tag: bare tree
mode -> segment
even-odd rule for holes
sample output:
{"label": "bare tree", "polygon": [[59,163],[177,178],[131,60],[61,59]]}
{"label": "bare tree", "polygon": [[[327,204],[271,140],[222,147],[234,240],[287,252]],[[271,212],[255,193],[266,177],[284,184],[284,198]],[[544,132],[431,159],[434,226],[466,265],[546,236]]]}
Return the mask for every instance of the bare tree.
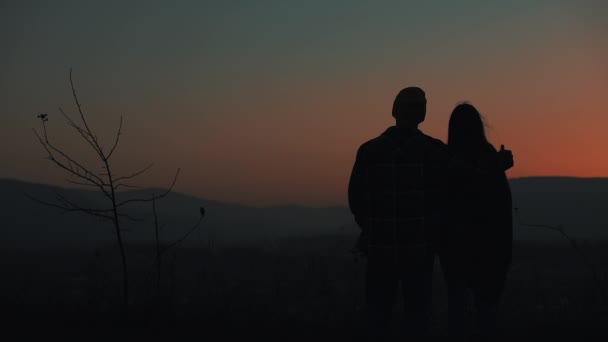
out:
{"label": "bare tree", "polygon": [[63,149],[55,145],[50,138],[47,129],[48,114],[40,114],[36,117],[40,119],[42,126],[42,132],[32,129],[47,154],[48,159],[57,167],[67,173],[68,177],[66,181],[71,184],[95,188],[102,194],[108,206],[100,207],[86,207],[56,192],[56,202],[43,201],[28,195],[29,198],[39,203],[68,212],[75,212],[87,214],[111,222],[115,232],[120,253],[122,270],[122,304],[123,314],[128,314],[129,298],[129,288],[127,260],[123,235],[122,220],[135,220],[137,219],[122,211],[127,204],[139,202],[152,202],[169,194],[176,182],[180,171],[179,167],[168,189],[158,195],[153,194],[148,197],[119,200],[117,193],[120,188],[133,188],[132,180],[148,171],[152,167],[152,163],[141,170],[124,175],[118,175],[112,167],[111,159],[118,146],[122,134],[123,120],[121,115],[117,131],[110,148],[105,149],[98,137],[87,121],[77,94],[72,77],[72,69],[70,69],[69,78],[72,93],[77,109],[79,119],[74,120],[59,106],[59,110],[69,127],[73,128],[79,135],[83,143],[89,146],[93,151],[97,161],[101,162],[103,172],[94,172],[95,168],[76,159]]}
{"label": "bare tree", "polygon": [[184,241],[187,237],[199,227],[205,215],[205,209],[201,206],[199,210],[200,215],[196,223],[182,236],[178,239],[167,245],[161,248],[160,231],[163,225],[159,225],[158,215],[156,208],[156,202],[153,194],[152,206],[152,210],[154,219],[155,237],[155,259],[154,263],[156,268],[156,291],[157,297],[160,292],[161,270],[162,260],[162,256],[172,248],[175,247],[180,243]]}

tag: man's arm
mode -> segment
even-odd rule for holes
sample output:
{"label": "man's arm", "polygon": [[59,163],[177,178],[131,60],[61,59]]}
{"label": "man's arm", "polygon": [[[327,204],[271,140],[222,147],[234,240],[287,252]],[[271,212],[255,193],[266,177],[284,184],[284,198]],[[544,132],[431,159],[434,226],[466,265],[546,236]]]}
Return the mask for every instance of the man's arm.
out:
{"label": "man's arm", "polygon": [[501,145],[501,150],[497,152],[495,160],[498,165],[488,165],[483,163],[479,164],[472,164],[464,161],[453,155],[448,152],[447,156],[448,162],[448,168],[453,175],[458,175],[464,179],[468,177],[480,177],[487,176],[495,172],[497,167],[500,171],[505,171],[514,166],[514,161],[512,151],[504,149],[504,145]]}
{"label": "man's arm", "polygon": [[369,188],[366,172],[367,174],[367,167],[366,154],[361,146],[358,151],[349,182],[348,192],[349,206],[357,224],[361,230],[361,232],[352,250],[351,250],[355,255],[364,256],[368,255],[368,225],[365,218],[368,216],[368,201]]}
{"label": "man's arm", "polygon": [[501,149],[497,152],[498,156],[499,164],[501,168],[501,170],[505,171],[509,169],[514,166],[514,164],[513,155],[511,150],[506,150],[504,149],[504,145],[501,145]]}
{"label": "man's arm", "polygon": [[366,176],[366,169],[367,169],[364,150],[359,148],[351,174],[348,190],[349,207],[357,223],[362,230],[364,229],[362,219],[365,216],[368,187]]}

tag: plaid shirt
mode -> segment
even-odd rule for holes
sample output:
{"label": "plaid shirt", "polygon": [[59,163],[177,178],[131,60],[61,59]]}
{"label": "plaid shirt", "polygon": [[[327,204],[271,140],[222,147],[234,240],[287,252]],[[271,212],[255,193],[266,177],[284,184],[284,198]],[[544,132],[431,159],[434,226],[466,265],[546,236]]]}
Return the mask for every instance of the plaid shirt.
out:
{"label": "plaid shirt", "polygon": [[450,160],[446,145],[439,140],[430,137],[417,130],[407,130],[394,126],[389,128],[380,136],[365,143],[358,150],[349,185],[349,206],[362,232],[359,248],[365,252],[372,248],[411,248],[415,245],[426,245],[434,239],[442,212],[445,196],[448,165]]}

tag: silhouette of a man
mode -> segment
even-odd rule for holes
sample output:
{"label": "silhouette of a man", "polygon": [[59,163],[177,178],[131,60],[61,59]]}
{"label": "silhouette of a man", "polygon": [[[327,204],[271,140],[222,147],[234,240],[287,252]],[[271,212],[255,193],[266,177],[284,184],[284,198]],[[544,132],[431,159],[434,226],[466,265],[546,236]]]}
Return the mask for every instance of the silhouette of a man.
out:
{"label": "silhouette of a man", "polygon": [[[376,342],[387,338],[394,299],[399,283],[403,294],[406,330],[413,335],[425,335],[429,333],[432,274],[435,254],[433,246],[443,213],[447,187],[448,172],[458,171],[475,177],[477,170],[453,159],[449,153],[446,144],[422,133],[417,127],[426,117],[426,99],[424,91],[417,87],[409,87],[400,91],[394,101],[392,112],[397,124],[390,127],[379,136],[361,145],[358,150],[349,185],[349,207],[362,231],[356,247],[367,257],[366,272],[366,309],[369,339]],[[501,157],[505,168],[513,166],[511,152],[506,150]]]}

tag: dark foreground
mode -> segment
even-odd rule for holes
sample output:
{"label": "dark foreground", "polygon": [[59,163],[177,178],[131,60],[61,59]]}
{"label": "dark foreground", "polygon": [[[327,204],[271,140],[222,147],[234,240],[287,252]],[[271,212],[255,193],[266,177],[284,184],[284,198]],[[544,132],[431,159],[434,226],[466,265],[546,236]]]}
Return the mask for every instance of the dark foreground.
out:
{"label": "dark foreground", "polygon": [[[93,328],[126,327],[146,328],[150,330],[184,329],[196,331],[203,337],[217,336],[296,340],[334,337],[344,341],[359,340],[363,333],[363,314],[364,260],[357,260],[348,252],[354,240],[348,236],[335,236],[281,241],[253,246],[220,246],[182,247],[164,255],[159,284],[154,263],[154,246],[128,245],[131,298],[129,318],[120,315],[120,270],[117,250],[113,245],[87,251],[72,250],[27,252],[3,250],[1,260],[2,273],[0,305],[4,323],[29,326],[80,327]],[[504,336],[573,337],[608,337],[608,303],[605,296],[608,279],[608,243],[582,244],[578,251],[567,245],[554,245],[535,243],[517,243],[514,250],[514,261],[504,296],[501,318],[501,331]],[[436,263],[434,289],[433,331],[435,335],[446,335],[446,296],[440,266]],[[394,335],[400,337],[401,302],[395,305]]]}

